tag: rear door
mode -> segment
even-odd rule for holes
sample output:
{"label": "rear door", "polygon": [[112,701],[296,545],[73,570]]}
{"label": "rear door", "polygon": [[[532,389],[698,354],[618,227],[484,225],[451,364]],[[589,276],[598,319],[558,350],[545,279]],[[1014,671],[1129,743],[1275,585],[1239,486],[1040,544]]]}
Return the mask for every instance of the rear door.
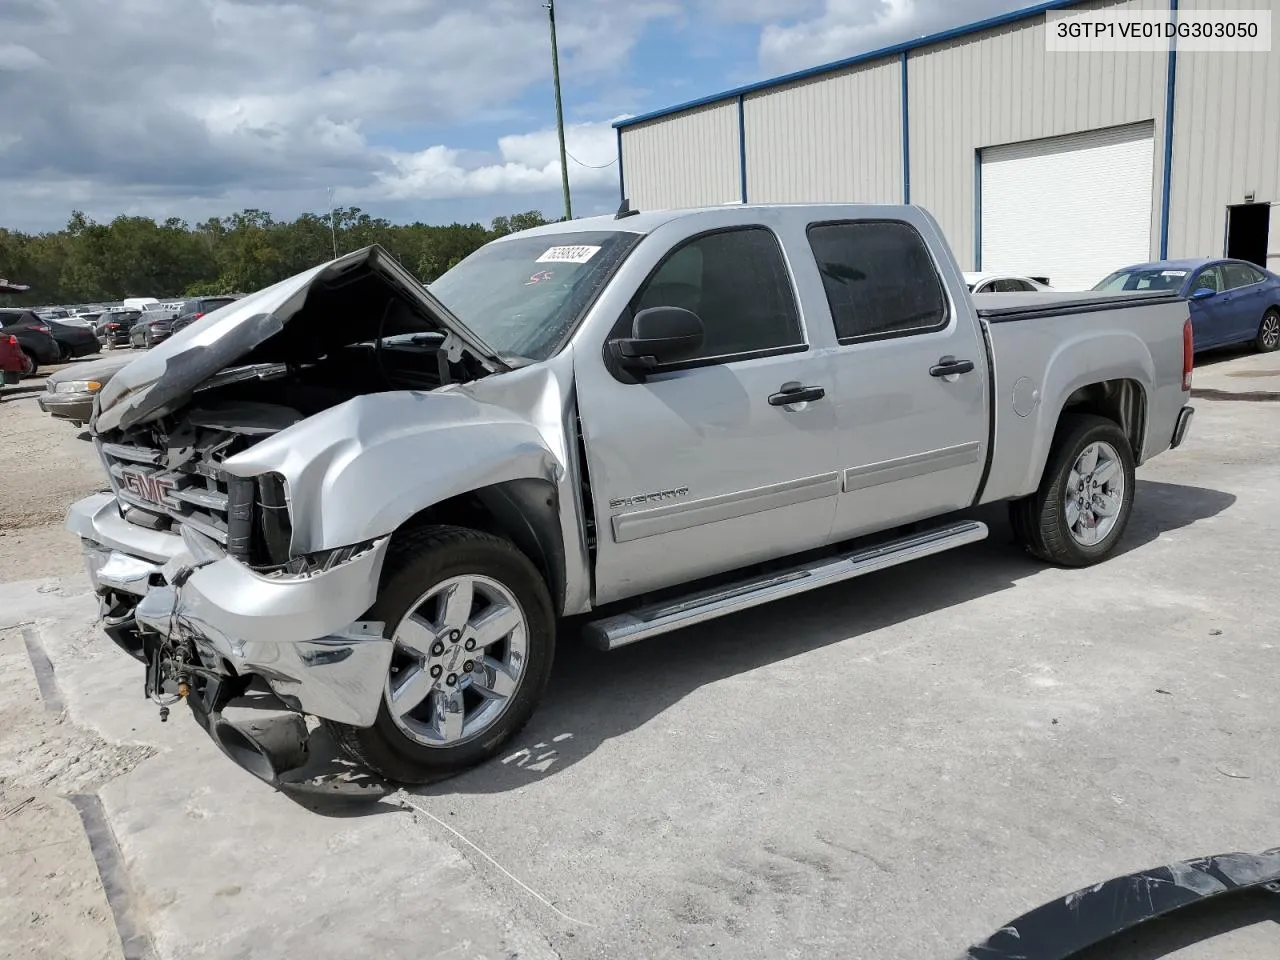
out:
{"label": "rear door", "polygon": [[1223,265],[1226,290],[1223,297],[1227,318],[1225,326],[1231,343],[1247,342],[1256,338],[1262,316],[1268,304],[1265,299],[1264,276],[1259,270],[1245,263],[1232,262]]}
{"label": "rear door", "polygon": [[707,332],[704,346],[693,358],[655,369],[643,382],[628,382],[593,362],[578,365],[579,408],[595,509],[596,603],[605,603],[823,545],[831,528],[839,486],[835,412],[826,394],[804,402],[785,402],[784,386],[832,388],[828,359],[811,348],[782,246],[773,230],[763,225],[747,225],[695,235],[673,246],[642,284],[609,337],[628,336],[635,312],[656,306],[677,306],[697,312]]}
{"label": "rear door", "polygon": [[812,223],[808,229],[809,242],[818,265],[839,344],[833,359],[842,487],[833,530],[834,539],[847,539],[969,506],[978,491],[988,440],[986,359],[974,316],[949,297],[925,240],[912,224],[893,220]]}

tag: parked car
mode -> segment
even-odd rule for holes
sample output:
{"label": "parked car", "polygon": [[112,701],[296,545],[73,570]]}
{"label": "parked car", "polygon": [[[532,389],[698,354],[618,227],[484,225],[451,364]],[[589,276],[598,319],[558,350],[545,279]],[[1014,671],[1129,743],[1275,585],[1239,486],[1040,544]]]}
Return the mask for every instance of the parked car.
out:
{"label": "parked car", "polygon": [[1189,299],[1196,351],[1249,343],[1260,352],[1275,351],[1280,344],[1280,276],[1246,261],[1219,259],[1168,260],[1130,266],[1114,272],[1095,286],[1097,291],[1167,291]]}
{"label": "parked car", "polygon": [[77,427],[90,421],[94,397],[117,372],[134,358],[130,356],[104,358],[66,368],[48,376],[46,383],[46,393],[38,398],[40,408],[55,418],[70,420]]}
{"label": "parked car", "polygon": [[[285,787],[308,734],[302,715],[319,716],[351,758],[394,781],[422,782],[491,757],[529,718],[546,687],[560,625],[574,623],[595,646],[610,649],[980,540],[988,527],[959,511],[982,503],[1009,502],[1016,536],[1035,557],[1069,567],[1103,562],[1120,545],[1136,496],[1135,466],[1183,442],[1190,423],[1191,335],[1187,303],[1171,295],[969,294],[936,220],[914,205],[741,206],[575,220],[508,236],[486,245],[425,288],[380,246],[363,249],[250,295],[128,363],[100,392],[92,425],[113,490],[81,500],[69,510],[113,641],[149,664],[150,691],[167,699],[179,691],[223,751],[266,781]],[[257,676],[292,710],[269,735],[234,726],[221,712]]]}
{"label": "parked car", "polygon": [[36,372],[40,364],[51,365],[58,364],[62,358],[62,348],[54,338],[49,323],[41,319],[30,309],[0,309],[0,334],[15,336],[21,349],[31,362],[31,375]]}
{"label": "parked car", "polygon": [[14,334],[0,331],[0,385],[13,385],[18,383],[21,378],[33,372],[32,361],[22,349],[17,338]]}
{"label": "parked car", "polygon": [[37,309],[36,312],[42,319],[51,320],[61,320],[65,319],[70,315],[66,309],[59,307],[49,307]]}
{"label": "parked car", "polygon": [[75,359],[99,353],[102,348],[94,331],[87,327],[75,325],[59,320],[45,320],[47,326],[62,352],[62,360]]}
{"label": "parked car", "polygon": [[128,346],[130,342],[129,335],[134,324],[141,316],[141,310],[121,308],[106,311],[100,316],[94,329],[101,344],[109,349],[116,347]]}
{"label": "parked car", "polygon": [[235,296],[200,298],[184,301],[171,325],[170,334],[175,333],[209,313],[226,306],[237,301],[241,297]]}
{"label": "parked car", "polygon": [[963,278],[971,293],[1001,292],[1028,292],[1053,290],[1047,277],[1039,277],[1035,278],[1017,275],[979,272],[965,272]]}
{"label": "parked car", "polygon": [[82,327],[88,329],[92,329],[93,325],[93,318],[98,314],[88,311],[78,311],[72,310],[66,318],[62,318],[59,322],[68,325]]}
{"label": "parked car", "polygon": [[149,349],[169,336],[175,315],[174,309],[164,305],[153,305],[143,310],[129,332],[129,342],[131,346]]}

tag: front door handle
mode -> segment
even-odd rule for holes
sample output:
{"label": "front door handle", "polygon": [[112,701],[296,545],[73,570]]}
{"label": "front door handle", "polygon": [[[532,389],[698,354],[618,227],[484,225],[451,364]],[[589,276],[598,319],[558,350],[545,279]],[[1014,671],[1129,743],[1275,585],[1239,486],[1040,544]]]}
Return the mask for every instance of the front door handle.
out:
{"label": "front door handle", "polygon": [[786,406],[803,402],[820,400],[825,397],[825,388],[818,386],[806,386],[799,382],[789,382],[782,385],[779,392],[772,395],[767,399],[771,406]]}
{"label": "front door handle", "polygon": [[941,358],[936,365],[932,366],[929,371],[930,375],[937,378],[941,378],[949,376],[968,373],[974,370],[975,366],[972,360],[958,360],[953,356],[949,355]]}

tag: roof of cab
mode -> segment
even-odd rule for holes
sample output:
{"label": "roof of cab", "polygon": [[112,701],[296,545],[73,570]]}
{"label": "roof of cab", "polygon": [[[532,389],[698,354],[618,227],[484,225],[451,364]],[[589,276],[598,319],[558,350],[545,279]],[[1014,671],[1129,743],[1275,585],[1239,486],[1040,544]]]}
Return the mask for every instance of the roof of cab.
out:
{"label": "roof of cab", "polygon": [[805,208],[830,210],[837,208],[857,209],[866,208],[883,208],[887,206],[902,206],[893,204],[838,203],[746,204],[735,201],[719,205],[674,209],[634,211],[620,218],[616,215],[606,215],[556,222],[507,235],[494,241],[499,243],[509,239],[602,231],[610,232],[621,231],[646,234],[673,220],[723,212],[727,209],[754,210],[773,210],[789,208]]}

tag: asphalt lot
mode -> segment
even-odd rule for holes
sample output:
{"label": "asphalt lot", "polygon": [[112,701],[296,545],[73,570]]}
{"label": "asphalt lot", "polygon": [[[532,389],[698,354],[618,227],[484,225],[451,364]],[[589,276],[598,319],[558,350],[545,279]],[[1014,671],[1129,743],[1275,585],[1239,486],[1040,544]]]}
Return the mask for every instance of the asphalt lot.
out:
{"label": "asphalt lot", "polygon": [[[1034,905],[1121,873],[1193,856],[1279,847],[1276,677],[1280,653],[1275,546],[1280,518],[1280,355],[1203,360],[1196,378],[1196,419],[1187,445],[1140,468],[1137,503],[1121,554],[1091,570],[1048,569],[1017,553],[997,509],[988,542],[606,655],[564,643],[545,705],[503,759],[438,785],[362,807],[308,809],[262,785],[223,758],[181,708],[164,724],[143,697],[141,669],[97,634],[75,542],[43,511],[20,515],[0,496],[0,906],[0,958],[516,957],[949,958]],[[0,466],[6,491],[58,474],[55,495],[67,499],[102,486],[89,444],[20,396],[0,402]],[[1254,898],[1233,910],[1153,929],[1123,958],[1274,958],[1280,951],[1280,904]]]}

